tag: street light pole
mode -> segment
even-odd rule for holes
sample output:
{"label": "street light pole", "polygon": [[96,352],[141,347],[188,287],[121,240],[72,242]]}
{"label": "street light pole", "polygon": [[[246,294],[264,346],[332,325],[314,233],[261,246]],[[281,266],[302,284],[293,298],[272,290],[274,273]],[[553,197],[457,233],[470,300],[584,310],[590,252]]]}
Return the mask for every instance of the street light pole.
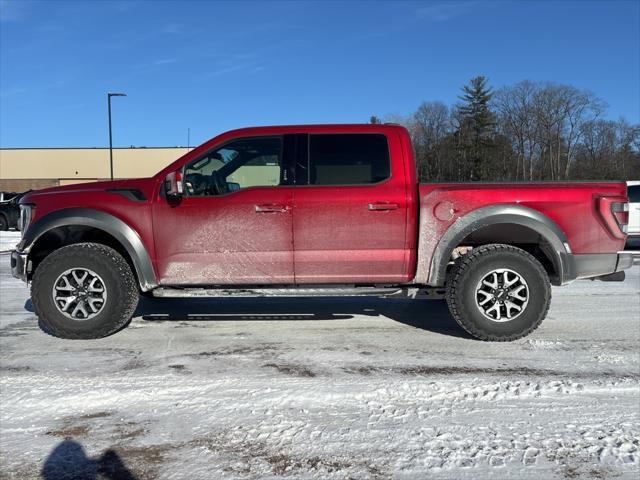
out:
{"label": "street light pole", "polygon": [[108,92],[108,112],[109,134],[109,144],[110,166],[110,177],[112,181],[114,178],[113,171],[112,138],[112,132],[111,109],[111,97],[116,96],[127,96],[123,93],[114,93]]}

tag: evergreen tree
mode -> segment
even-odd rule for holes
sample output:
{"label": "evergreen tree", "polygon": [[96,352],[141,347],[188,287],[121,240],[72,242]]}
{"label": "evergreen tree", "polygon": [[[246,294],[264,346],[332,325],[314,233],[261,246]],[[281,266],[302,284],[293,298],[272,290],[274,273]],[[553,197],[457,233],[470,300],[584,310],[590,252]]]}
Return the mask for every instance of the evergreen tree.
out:
{"label": "evergreen tree", "polygon": [[488,168],[489,158],[492,154],[492,149],[495,145],[494,135],[495,117],[489,106],[493,93],[491,88],[487,86],[487,77],[479,76],[470,80],[469,84],[463,87],[464,94],[459,97],[464,103],[457,108],[461,120],[458,132],[461,140],[461,146],[471,167],[471,180],[482,180],[488,176]]}
{"label": "evergreen tree", "polygon": [[377,116],[373,115],[371,115],[369,123],[372,124],[380,124],[383,122]]}

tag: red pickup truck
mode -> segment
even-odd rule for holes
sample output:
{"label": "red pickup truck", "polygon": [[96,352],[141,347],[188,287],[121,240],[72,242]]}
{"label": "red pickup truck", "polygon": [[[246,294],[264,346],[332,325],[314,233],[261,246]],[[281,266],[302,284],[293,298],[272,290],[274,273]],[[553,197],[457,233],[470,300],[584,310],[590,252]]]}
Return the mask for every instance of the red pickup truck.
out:
{"label": "red pickup truck", "polygon": [[64,338],[99,338],[116,332],[131,320],[140,294],[157,296],[306,295],[445,296],[454,319],[470,334],[483,340],[508,341],[527,335],[539,326],[549,309],[552,285],[563,285],[580,278],[624,279],[623,270],[633,265],[632,255],[620,252],[625,244],[628,203],[625,183],[554,183],[418,184],[409,132],[397,125],[321,125],[246,128],[225,133],[191,151],[151,178],[74,185],[31,192],[21,200],[21,229],[24,236],[11,256],[12,274],[32,284],[32,299],[36,314],[51,333]]}

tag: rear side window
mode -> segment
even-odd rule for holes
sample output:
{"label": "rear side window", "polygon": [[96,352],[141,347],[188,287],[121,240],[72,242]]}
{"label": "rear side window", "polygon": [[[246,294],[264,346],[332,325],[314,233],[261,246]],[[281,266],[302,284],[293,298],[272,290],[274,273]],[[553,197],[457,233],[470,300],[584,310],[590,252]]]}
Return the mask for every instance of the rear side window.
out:
{"label": "rear side window", "polygon": [[629,202],[634,203],[640,203],[640,185],[630,185],[632,186],[628,186],[628,194]]}
{"label": "rear side window", "polygon": [[372,184],[387,180],[390,176],[390,162],[388,145],[386,136],[381,134],[318,134],[309,136],[309,184],[316,185],[349,185]]}

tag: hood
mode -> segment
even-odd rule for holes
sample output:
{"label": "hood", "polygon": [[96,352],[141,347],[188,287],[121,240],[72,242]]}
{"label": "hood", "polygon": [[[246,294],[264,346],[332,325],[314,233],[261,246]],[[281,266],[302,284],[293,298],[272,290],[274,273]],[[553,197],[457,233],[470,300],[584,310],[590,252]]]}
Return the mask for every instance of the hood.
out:
{"label": "hood", "polygon": [[29,203],[35,203],[40,199],[47,198],[51,198],[57,195],[68,194],[97,192],[112,189],[123,189],[140,190],[149,198],[154,184],[154,178],[145,178],[141,179],[130,179],[81,183],[35,190],[26,193],[20,200],[20,204]]}

